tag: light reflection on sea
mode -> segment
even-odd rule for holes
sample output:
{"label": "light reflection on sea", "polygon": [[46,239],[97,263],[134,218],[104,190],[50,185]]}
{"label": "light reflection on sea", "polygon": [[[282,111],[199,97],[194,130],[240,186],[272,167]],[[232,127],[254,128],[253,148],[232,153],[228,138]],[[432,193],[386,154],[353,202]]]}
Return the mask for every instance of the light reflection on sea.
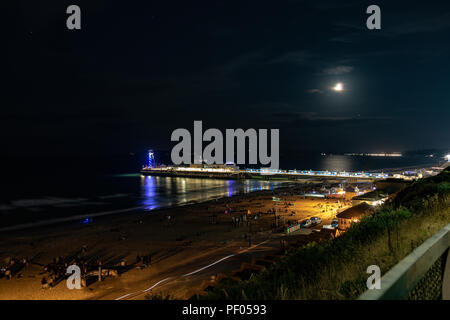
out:
{"label": "light reflection on sea", "polygon": [[280,186],[284,183],[279,181],[243,180],[198,179],[194,178],[168,177],[150,176],[141,176],[141,204],[147,210],[153,210],[159,208],[185,204],[188,203],[201,202],[212,199],[224,197],[229,197],[238,194],[251,192],[261,190],[272,190]]}

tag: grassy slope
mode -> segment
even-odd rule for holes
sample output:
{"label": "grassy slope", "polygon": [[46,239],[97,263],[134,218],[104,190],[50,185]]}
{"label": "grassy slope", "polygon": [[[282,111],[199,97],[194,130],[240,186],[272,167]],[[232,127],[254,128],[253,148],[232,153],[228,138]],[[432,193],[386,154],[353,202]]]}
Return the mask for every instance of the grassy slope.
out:
{"label": "grassy slope", "polygon": [[383,274],[428,238],[450,222],[450,171],[446,171],[437,176],[418,181],[401,191],[392,203],[381,208],[371,217],[367,217],[358,224],[354,225],[342,236],[334,240],[318,244],[312,243],[300,249],[292,249],[285,254],[282,259],[263,273],[241,283],[230,283],[222,285],[202,298],[207,299],[355,299],[366,289],[367,269],[368,265],[379,265]]}

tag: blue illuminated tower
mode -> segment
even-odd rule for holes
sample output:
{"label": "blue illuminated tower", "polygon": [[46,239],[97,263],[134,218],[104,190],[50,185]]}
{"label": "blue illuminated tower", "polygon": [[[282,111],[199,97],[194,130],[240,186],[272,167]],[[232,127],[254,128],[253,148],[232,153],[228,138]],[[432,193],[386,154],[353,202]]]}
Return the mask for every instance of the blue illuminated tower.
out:
{"label": "blue illuminated tower", "polygon": [[148,153],[148,166],[149,168],[153,168],[155,165],[155,161],[154,154],[153,150],[149,150]]}

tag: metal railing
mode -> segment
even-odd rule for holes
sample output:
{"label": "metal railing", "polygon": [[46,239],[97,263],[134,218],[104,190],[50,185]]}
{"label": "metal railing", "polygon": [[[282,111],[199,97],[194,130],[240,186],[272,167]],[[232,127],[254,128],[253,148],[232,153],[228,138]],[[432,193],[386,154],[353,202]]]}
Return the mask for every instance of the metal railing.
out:
{"label": "metal railing", "polygon": [[450,242],[450,223],[448,225],[432,236],[396,265],[381,278],[381,289],[372,289],[365,292],[357,299],[362,300],[391,300],[406,299],[410,293],[438,260],[442,258],[442,289],[441,294],[442,299],[446,300],[450,299],[450,256],[449,252]]}

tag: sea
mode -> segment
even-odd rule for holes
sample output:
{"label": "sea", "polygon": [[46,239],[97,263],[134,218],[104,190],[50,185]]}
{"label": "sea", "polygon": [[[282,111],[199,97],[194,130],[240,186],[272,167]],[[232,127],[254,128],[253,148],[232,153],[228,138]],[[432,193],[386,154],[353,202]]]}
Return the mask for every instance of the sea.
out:
{"label": "sea", "polygon": [[[285,184],[284,181],[238,180],[207,179],[140,176],[139,171],[144,159],[130,155],[125,157],[99,158],[78,158],[68,157],[56,159],[52,158],[9,158],[2,166],[0,209],[0,227],[73,215],[95,215],[102,212],[125,208],[140,208],[147,211],[199,202],[262,190],[273,190]],[[336,155],[315,155],[304,156],[286,165],[283,169],[366,171],[382,171],[392,168],[411,168],[415,166],[430,166],[440,163],[435,159],[423,156],[383,157]]]}

